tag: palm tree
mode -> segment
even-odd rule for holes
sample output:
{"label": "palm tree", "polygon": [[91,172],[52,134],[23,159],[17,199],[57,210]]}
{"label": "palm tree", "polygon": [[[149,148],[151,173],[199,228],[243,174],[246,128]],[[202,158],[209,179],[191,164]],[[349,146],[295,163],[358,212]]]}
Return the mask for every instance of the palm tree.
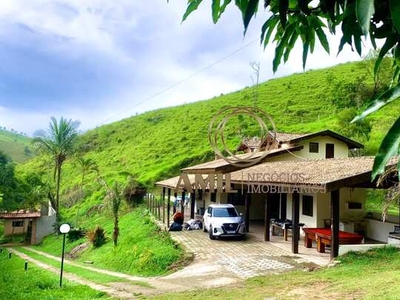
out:
{"label": "palm tree", "polygon": [[103,178],[99,177],[99,183],[105,187],[107,192],[107,196],[106,199],[108,203],[107,204],[109,211],[112,213],[114,221],[113,238],[114,247],[116,247],[118,243],[119,231],[119,213],[121,206],[122,202],[122,198],[121,187],[119,183],[115,182],[113,187],[110,187]]}
{"label": "palm tree", "polygon": [[71,155],[73,151],[75,141],[78,135],[77,128],[79,126],[79,122],[68,120],[62,117],[57,121],[56,117],[51,117],[51,120],[47,134],[41,137],[35,137],[32,142],[36,147],[52,156],[54,160],[54,180],[56,184],[56,197],[52,204],[56,212],[57,220],[59,220],[59,199],[60,193],[61,173],[63,164],[69,155]]}
{"label": "palm tree", "polygon": [[86,175],[93,172],[99,173],[99,169],[97,164],[94,160],[89,158],[88,159],[82,158],[84,157],[80,157],[76,159],[78,160],[77,161],[80,166],[82,174],[81,179],[81,187],[83,187],[84,180]]}

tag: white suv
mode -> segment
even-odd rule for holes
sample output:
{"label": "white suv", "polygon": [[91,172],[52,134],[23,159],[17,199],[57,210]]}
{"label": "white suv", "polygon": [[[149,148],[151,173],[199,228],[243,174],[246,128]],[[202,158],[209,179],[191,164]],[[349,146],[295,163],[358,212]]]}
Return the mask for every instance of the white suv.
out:
{"label": "white suv", "polygon": [[241,216],[232,204],[211,204],[207,209],[203,217],[203,221],[204,225],[203,228],[204,232],[209,232],[209,236],[213,241],[216,237],[227,236],[231,236],[244,237],[246,231],[245,227],[245,223]]}

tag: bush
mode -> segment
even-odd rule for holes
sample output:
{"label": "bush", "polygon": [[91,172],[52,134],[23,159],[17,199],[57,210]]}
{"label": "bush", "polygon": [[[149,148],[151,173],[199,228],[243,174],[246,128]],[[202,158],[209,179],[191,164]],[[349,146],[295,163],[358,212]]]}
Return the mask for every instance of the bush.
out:
{"label": "bush", "polygon": [[86,230],[82,228],[74,228],[70,230],[67,235],[68,241],[71,242],[78,240],[86,235]]}
{"label": "bush", "polygon": [[96,226],[95,229],[91,230],[90,229],[87,233],[87,236],[89,240],[95,248],[101,247],[103,245],[107,242],[107,237],[106,239],[105,231],[102,227],[98,226]]}

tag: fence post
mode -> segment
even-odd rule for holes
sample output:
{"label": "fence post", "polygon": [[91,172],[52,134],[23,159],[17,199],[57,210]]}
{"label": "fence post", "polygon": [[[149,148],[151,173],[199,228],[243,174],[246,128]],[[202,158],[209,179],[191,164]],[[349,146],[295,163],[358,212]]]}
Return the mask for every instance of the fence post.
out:
{"label": "fence post", "polygon": [[165,187],[163,187],[162,198],[162,221],[164,225],[165,223]]}

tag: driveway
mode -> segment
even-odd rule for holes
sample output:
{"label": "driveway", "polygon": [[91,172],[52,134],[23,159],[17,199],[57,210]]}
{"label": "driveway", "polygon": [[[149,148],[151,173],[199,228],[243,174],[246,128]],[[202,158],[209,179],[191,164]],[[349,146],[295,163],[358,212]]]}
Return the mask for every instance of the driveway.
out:
{"label": "driveway", "polygon": [[266,243],[256,236],[252,234],[248,234],[246,240],[238,240],[224,239],[210,240],[207,233],[205,233],[201,230],[191,230],[193,231],[170,232],[172,238],[181,244],[187,251],[192,252],[195,256],[193,263],[181,270],[170,275],[160,278],[162,281],[174,281],[175,283],[186,282],[190,282],[193,288],[198,288],[216,286],[229,284],[240,281],[247,278],[259,275],[274,274],[298,268],[315,267],[315,264],[308,262],[301,257],[293,254],[270,243]]}

